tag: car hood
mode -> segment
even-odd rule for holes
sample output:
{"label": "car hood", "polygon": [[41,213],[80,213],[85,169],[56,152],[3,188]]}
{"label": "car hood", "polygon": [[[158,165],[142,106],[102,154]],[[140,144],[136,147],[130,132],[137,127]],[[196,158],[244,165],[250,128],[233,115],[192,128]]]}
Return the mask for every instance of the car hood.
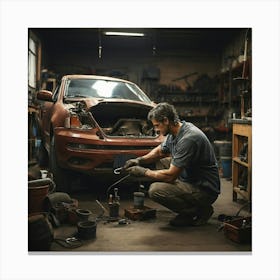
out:
{"label": "car hood", "polygon": [[157,136],[150,121],[147,121],[147,116],[149,112],[153,107],[152,104],[148,104],[141,102],[137,102],[120,99],[116,99],[110,100],[107,99],[103,101],[99,100],[98,102],[91,100],[87,100],[86,105],[89,111],[95,120],[103,131],[107,136],[124,137],[141,137],[139,138],[148,137],[155,137]]}
{"label": "car hood", "polygon": [[83,101],[88,109],[101,103],[108,104],[128,104],[128,105],[132,104],[136,105],[140,107],[146,107],[151,109],[152,108],[155,106],[155,103],[151,102],[150,104],[141,102],[140,101],[136,101],[124,99],[119,99],[113,98],[109,99],[99,98],[77,98],[76,101]]}
{"label": "car hood", "polygon": [[76,114],[81,108],[81,112],[86,111],[93,117],[93,121],[100,129],[104,135],[113,137],[154,138],[159,137],[154,130],[151,122],[147,120],[148,112],[154,107],[153,103],[149,104],[135,101],[120,99],[98,99],[94,98],[78,99],[71,99],[71,107],[76,107]]}

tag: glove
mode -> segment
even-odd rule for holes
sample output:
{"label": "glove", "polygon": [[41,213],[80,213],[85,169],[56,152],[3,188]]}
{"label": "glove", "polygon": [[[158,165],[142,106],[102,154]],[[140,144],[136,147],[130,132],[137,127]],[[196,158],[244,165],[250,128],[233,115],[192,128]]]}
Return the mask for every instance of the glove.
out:
{"label": "glove", "polygon": [[149,169],[139,166],[133,166],[129,168],[128,167],[127,171],[129,174],[130,175],[137,177],[144,177],[146,172]]}
{"label": "glove", "polygon": [[138,157],[138,158],[127,160],[123,168],[126,169],[130,168],[128,167],[136,166],[140,165],[141,157]]}

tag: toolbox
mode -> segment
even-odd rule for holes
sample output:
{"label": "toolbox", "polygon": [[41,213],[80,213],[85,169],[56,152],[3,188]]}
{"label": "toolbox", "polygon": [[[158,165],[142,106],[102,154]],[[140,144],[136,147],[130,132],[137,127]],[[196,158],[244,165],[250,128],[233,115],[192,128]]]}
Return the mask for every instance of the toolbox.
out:
{"label": "toolbox", "polygon": [[143,206],[143,208],[142,209],[134,208],[125,209],[124,211],[125,217],[126,217],[132,220],[145,220],[153,218],[157,217],[156,216],[156,209],[151,208],[147,206]]}
{"label": "toolbox", "polygon": [[238,218],[224,223],[224,233],[227,238],[235,242],[240,243],[251,243],[252,237],[252,218],[250,217],[244,217],[242,218]]}

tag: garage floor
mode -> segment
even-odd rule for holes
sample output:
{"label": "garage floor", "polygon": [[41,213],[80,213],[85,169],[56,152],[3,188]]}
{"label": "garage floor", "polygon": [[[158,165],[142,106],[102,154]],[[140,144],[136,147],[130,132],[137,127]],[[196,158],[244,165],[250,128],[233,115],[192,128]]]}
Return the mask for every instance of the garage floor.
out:
{"label": "garage floor", "polygon": [[[130,253],[165,252],[169,253],[186,252],[244,252],[251,253],[252,248],[250,244],[238,244],[226,238],[223,231],[217,231],[221,223],[218,219],[219,214],[224,214],[232,216],[236,214],[240,208],[244,205],[245,201],[232,202],[232,181],[222,178],[222,192],[214,205],[214,213],[207,225],[198,227],[175,228],[168,225],[168,221],[176,214],[146,198],[145,199],[145,205],[157,209],[156,218],[144,221],[130,221],[130,223],[123,225],[119,225],[117,221],[107,223],[102,220],[98,220],[96,231],[96,239],[84,241],[81,247],[68,249],[54,242],[51,244],[51,251],[83,252],[102,253]],[[105,195],[107,187],[96,180],[96,182],[91,182],[91,188],[80,189],[72,192],[71,197],[77,199],[79,203],[79,208],[91,210],[93,214],[89,219],[94,220],[102,211],[96,202],[96,198],[106,207]],[[133,186],[120,184],[118,185],[121,198],[120,215],[124,216],[124,209],[133,206]],[[55,229],[55,238],[60,238],[64,239],[75,235],[78,229],[74,226],[65,225]],[[239,213],[243,216],[250,216],[248,208]],[[94,186],[95,183],[99,191],[93,191]]]}

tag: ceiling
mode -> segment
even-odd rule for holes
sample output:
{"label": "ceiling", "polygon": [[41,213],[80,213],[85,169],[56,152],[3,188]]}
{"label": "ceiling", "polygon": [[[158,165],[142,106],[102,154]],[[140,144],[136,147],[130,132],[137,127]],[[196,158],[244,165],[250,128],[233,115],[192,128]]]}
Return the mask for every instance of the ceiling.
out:
{"label": "ceiling", "polygon": [[[36,34],[40,38],[45,49],[51,53],[61,50],[70,52],[73,51],[85,51],[102,45],[102,48],[112,52],[120,49],[125,51],[132,48],[139,50],[156,48],[156,51],[174,51],[179,50],[220,52],[237,34],[246,30],[246,28],[124,28],[39,28],[31,28],[30,30]],[[143,37],[104,36],[104,31],[142,32],[146,35]]]}

